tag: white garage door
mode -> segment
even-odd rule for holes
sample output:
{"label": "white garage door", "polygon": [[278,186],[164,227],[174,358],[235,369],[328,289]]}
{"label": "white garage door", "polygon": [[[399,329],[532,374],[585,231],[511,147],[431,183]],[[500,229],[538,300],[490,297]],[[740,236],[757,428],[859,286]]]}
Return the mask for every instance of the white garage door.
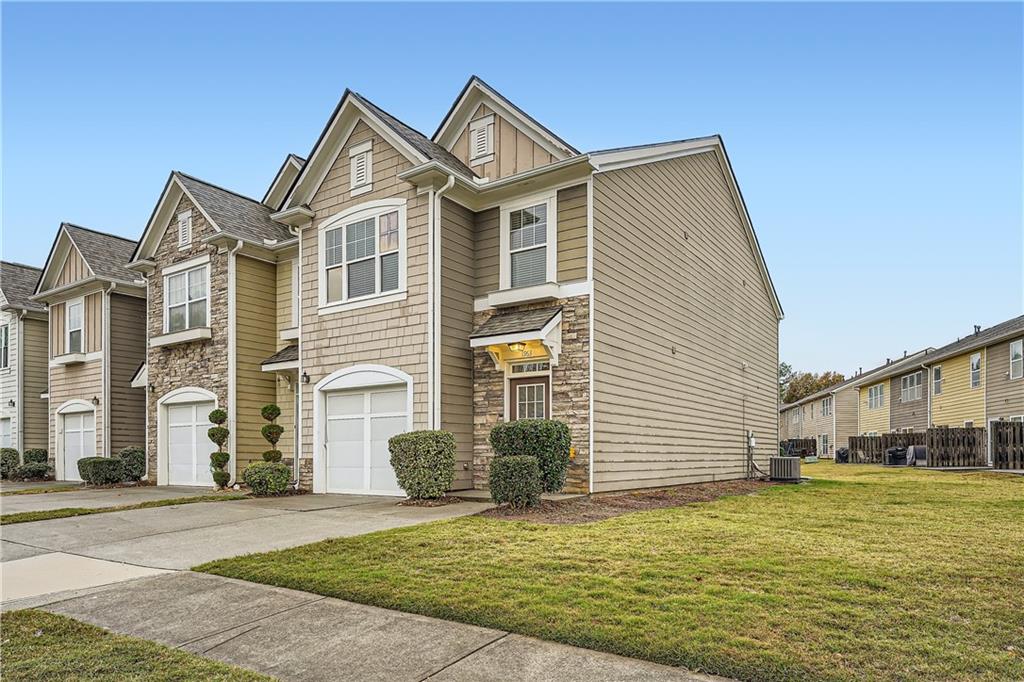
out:
{"label": "white garage door", "polygon": [[214,408],[214,402],[203,402],[186,404],[171,404],[166,407],[167,425],[168,480],[171,485],[202,486],[213,485],[209,455],[216,450],[216,445],[209,440],[207,432],[212,425],[208,420],[208,415]]}
{"label": "white garage door", "polygon": [[399,389],[392,388],[341,392],[327,395],[326,408],[327,492],[335,492],[392,495],[405,495],[398,484],[390,462],[388,440],[393,436],[406,431],[408,426],[407,393],[404,386]]}
{"label": "white garage door", "polygon": [[63,439],[64,477],[68,480],[81,480],[77,464],[79,459],[95,456],[96,441],[95,428],[95,416],[93,412],[80,412],[62,414],[64,433]]}

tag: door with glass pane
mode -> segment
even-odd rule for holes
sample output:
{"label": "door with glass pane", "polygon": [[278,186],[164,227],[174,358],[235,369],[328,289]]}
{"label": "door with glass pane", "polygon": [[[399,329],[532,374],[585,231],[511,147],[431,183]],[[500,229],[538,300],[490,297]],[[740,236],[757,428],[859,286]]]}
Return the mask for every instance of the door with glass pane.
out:
{"label": "door with glass pane", "polygon": [[217,448],[209,439],[207,433],[212,424],[208,421],[208,416],[215,406],[214,401],[199,403],[166,405],[166,450],[168,458],[168,480],[170,485],[201,486],[213,486],[209,455]]}
{"label": "door with glass pane", "polygon": [[511,421],[522,419],[548,419],[550,414],[550,385],[548,377],[535,377],[510,380],[509,416]]}
{"label": "door with glass pane", "polygon": [[326,400],[325,444],[327,467],[326,492],[395,495],[404,495],[391,466],[388,439],[408,430],[407,389],[403,386],[378,389],[340,392],[328,394]]}
{"label": "door with glass pane", "polygon": [[76,481],[81,480],[78,469],[78,461],[83,458],[95,456],[96,441],[95,430],[95,416],[93,411],[85,412],[69,413],[61,415],[63,426],[63,443],[64,479]]}

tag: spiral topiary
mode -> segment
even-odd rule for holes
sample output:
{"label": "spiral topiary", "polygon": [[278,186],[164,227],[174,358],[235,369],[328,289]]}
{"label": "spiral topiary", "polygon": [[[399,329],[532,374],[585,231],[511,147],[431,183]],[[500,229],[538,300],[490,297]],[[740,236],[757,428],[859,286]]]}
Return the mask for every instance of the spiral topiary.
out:
{"label": "spiral topiary", "polygon": [[230,453],[224,451],[224,447],[230,436],[230,430],[223,426],[227,420],[227,410],[217,408],[211,411],[208,416],[209,422],[216,425],[208,429],[208,437],[219,449],[210,455],[212,477],[215,485],[219,489],[225,488],[230,480],[230,473],[225,470],[230,460]]}

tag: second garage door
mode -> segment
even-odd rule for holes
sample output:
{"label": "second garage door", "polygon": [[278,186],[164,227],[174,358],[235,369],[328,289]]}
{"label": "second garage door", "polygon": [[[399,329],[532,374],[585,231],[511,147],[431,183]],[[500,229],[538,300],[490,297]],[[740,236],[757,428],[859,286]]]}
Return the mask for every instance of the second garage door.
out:
{"label": "second garage door", "polygon": [[167,443],[169,483],[173,485],[198,486],[213,486],[209,455],[217,448],[208,438],[207,431],[213,425],[208,422],[208,415],[214,408],[214,402],[198,402],[200,403],[174,404],[166,406],[167,424]]}
{"label": "second garage door", "polygon": [[407,393],[404,386],[397,390],[394,386],[380,389],[338,392],[326,395],[326,410],[327,492],[397,495],[404,495],[391,466],[388,440],[393,436],[408,430]]}

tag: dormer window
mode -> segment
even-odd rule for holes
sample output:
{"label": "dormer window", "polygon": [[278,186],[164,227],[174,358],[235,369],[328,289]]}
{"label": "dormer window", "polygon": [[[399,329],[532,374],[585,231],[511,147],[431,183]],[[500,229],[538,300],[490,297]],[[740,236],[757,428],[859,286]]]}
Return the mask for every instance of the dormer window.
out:
{"label": "dormer window", "polygon": [[355,196],[372,190],[372,140],[351,147],[349,152],[350,160],[350,183],[351,195]]}
{"label": "dormer window", "polygon": [[183,249],[189,246],[192,240],[192,228],[191,211],[185,211],[177,215],[178,225],[178,245],[179,249]]}
{"label": "dormer window", "polygon": [[471,166],[481,165],[492,161],[494,157],[493,141],[494,135],[494,115],[489,115],[470,122],[469,127],[469,152]]}

